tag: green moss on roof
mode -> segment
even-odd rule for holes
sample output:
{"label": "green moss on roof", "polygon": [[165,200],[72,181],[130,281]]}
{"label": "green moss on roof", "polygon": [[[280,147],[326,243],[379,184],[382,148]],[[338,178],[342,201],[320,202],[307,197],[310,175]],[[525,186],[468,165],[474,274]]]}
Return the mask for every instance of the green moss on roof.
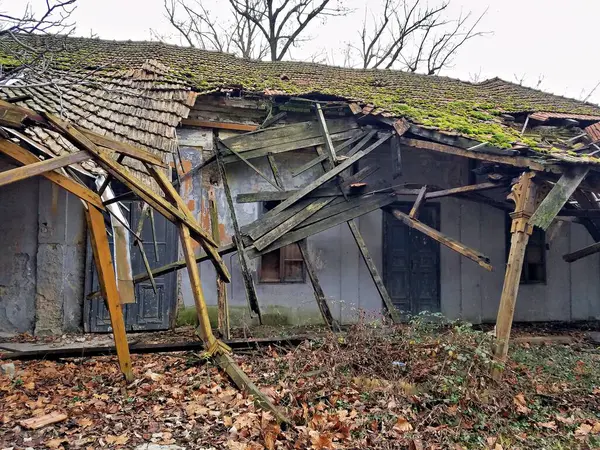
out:
{"label": "green moss on roof", "polygon": [[[82,38],[67,38],[64,52],[60,53],[55,63],[58,68],[93,67],[108,71],[138,69],[147,61],[155,61],[167,67],[169,78],[199,92],[210,92],[220,89],[238,88],[246,93],[296,95],[320,94],[373,105],[397,116],[403,116],[417,123],[463,134],[502,147],[507,147],[521,138],[517,131],[502,124],[499,115],[503,113],[532,112],[538,111],[600,115],[599,106],[523,87],[496,78],[477,84],[444,77],[422,75],[390,70],[365,70],[341,68],[310,63],[290,62],[267,62],[242,59],[226,54],[153,42],[111,41]],[[34,41],[48,38],[28,37]],[[40,42],[29,42],[34,45]]]}

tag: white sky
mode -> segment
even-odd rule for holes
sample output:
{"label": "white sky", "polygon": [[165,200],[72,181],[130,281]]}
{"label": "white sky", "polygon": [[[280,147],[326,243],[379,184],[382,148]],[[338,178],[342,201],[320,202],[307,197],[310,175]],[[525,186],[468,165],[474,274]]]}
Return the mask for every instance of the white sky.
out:
{"label": "white sky", "polygon": [[[542,75],[541,89],[554,93],[581,99],[600,81],[600,63],[594,56],[598,39],[597,30],[600,13],[600,0],[572,0],[565,2],[558,0],[451,0],[452,13],[458,15],[461,10],[481,14],[489,5],[489,11],[482,21],[480,29],[494,33],[473,40],[466,44],[454,60],[453,67],[444,70],[441,74],[467,80],[478,73],[481,80],[497,76],[509,81],[525,76],[525,85],[535,85]],[[77,9],[73,17],[77,24],[77,34],[83,36],[94,34],[104,39],[135,40],[151,40],[151,28],[164,35],[172,34],[171,28],[164,16],[162,0],[79,0]],[[365,0],[340,0],[344,5],[357,10],[349,17],[329,19],[325,25],[317,21],[308,33],[315,39],[292,51],[294,59],[301,59],[323,50],[325,44],[335,61],[343,62],[336,49],[343,48],[344,42],[356,35],[364,14]],[[23,0],[4,0],[0,9],[12,9],[27,2]],[[600,104],[600,87],[589,100]],[[226,6],[226,0],[211,0],[218,5]],[[34,4],[43,0],[30,0]],[[378,1],[366,0],[371,4]]]}

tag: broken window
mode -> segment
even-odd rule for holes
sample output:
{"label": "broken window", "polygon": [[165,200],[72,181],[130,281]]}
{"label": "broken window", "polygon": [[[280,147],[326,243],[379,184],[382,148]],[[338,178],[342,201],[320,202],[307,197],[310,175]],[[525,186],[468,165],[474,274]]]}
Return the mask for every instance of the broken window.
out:
{"label": "broken window", "polygon": [[[263,255],[261,259],[259,274],[259,281],[265,283],[301,283],[305,282],[305,269],[304,262],[297,243],[293,243]],[[264,202],[264,210],[267,211],[276,206],[277,202]]]}
{"label": "broken window", "polygon": [[[534,227],[533,233],[530,237],[526,248],[520,282],[522,284],[546,283],[546,252],[547,248],[546,241],[546,233],[538,227]],[[511,218],[507,218],[507,234],[506,238],[507,246],[506,254],[507,260],[510,249],[511,235],[510,230]]]}

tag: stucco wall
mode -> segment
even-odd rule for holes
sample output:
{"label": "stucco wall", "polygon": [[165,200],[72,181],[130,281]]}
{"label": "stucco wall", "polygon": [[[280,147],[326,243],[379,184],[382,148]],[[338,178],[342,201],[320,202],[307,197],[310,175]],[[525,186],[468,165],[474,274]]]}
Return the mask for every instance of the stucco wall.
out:
{"label": "stucco wall", "polygon": [[[488,205],[452,198],[444,198],[434,201],[440,205],[440,226],[443,233],[479,250],[491,258],[494,272],[487,272],[475,263],[442,246],[440,252],[441,311],[449,318],[463,318],[477,323],[494,321],[501,292],[506,258],[505,213]],[[566,223],[548,244],[547,259],[547,284],[521,285],[515,316],[516,321],[583,320],[600,317],[600,255],[594,255],[571,265],[562,261],[562,255],[592,242],[583,226]],[[360,309],[376,314],[381,312],[381,301],[347,226],[342,225],[308,238],[308,245],[316,263],[320,280],[334,315],[346,322],[355,319]],[[469,183],[469,164],[467,159],[408,148],[402,150],[402,176],[394,178],[389,146],[382,146],[360,162],[361,167],[376,162],[381,168],[367,182],[385,179],[391,184],[414,183],[434,185],[443,188],[455,187]],[[303,284],[260,284],[256,277],[259,259],[251,261],[259,301],[264,311],[270,308],[287,317],[285,321],[303,321],[320,320],[310,281]],[[296,178],[291,177],[291,171],[313,158],[315,153],[309,150],[275,155],[287,189],[299,186],[322,173],[319,165]],[[182,193],[204,225],[208,228],[207,187],[217,179],[209,170],[185,184]],[[378,267],[382,272],[383,236],[383,211],[376,211],[359,218],[359,225],[369,249]],[[183,154],[191,168],[202,160],[202,150],[212,149],[212,130],[183,128],[179,133]],[[240,161],[226,166],[233,194],[275,189]],[[231,307],[244,310],[246,300],[236,254],[224,257],[232,273],[232,283],[227,286]],[[216,304],[215,271],[210,263],[202,263],[201,268],[204,290],[209,304]],[[235,205],[241,226],[259,218],[261,205],[253,203]],[[227,235],[231,235],[232,229],[227,206],[221,187],[214,185],[221,222]],[[181,292],[186,305],[193,305],[187,275],[182,274]],[[260,158],[252,162],[265,173],[271,173],[267,162]]]}
{"label": "stucco wall", "polygon": [[[0,249],[0,332],[34,332],[38,334],[52,334],[81,330],[81,321],[85,252],[85,221],[80,200],[45,179],[33,178],[0,188]],[[0,165],[1,170],[13,167],[2,161]]]}

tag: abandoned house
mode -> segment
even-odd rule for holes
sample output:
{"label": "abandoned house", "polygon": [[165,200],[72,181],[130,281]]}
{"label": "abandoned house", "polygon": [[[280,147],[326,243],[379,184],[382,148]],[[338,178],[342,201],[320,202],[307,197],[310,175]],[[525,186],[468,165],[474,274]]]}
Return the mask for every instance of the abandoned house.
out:
{"label": "abandoned house", "polygon": [[[524,253],[514,317],[516,321],[574,321],[600,318],[600,246],[600,207],[595,192],[600,162],[600,107],[494,79],[475,84],[448,78],[385,70],[357,70],[305,63],[249,61],[224,54],[151,42],[119,42],[80,38],[60,38],[63,49],[44,73],[31,73],[16,59],[0,56],[7,77],[0,95],[12,104],[54,114],[86,130],[145,149],[170,166],[174,185],[199,225],[221,241],[219,251],[231,275],[230,283],[219,285],[215,266],[208,261],[199,264],[203,291],[211,313],[217,311],[217,298],[225,294],[232,319],[274,320],[279,323],[350,322],[362,311],[376,315],[394,312],[398,317],[428,311],[476,322],[496,322],[515,224],[524,215],[507,196],[536,182],[538,203],[548,192],[561,191],[549,221],[537,217]],[[0,331],[55,333],[78,331],[108,332],[112,324],[98,288],[83,207],[78,198],[43,177],[33,177],[0,188]],[[159,270],[152,278],[145,274],[145,260],[153,270],[182,259],[176,226],[159,214],[152,214],[120,183],[111,179],[112,196],[104,203],[119,204],[130,233],[139,233],[140,240],[127,237],[136,299],[123,305],[127,331],[167,329],[174,324],[177,307],[195,305],[187,273]],[[39,128],[4,132],[28,146],[60,157],[73,150],[60,134]],[[72,168],[87,185],[107,188],[96,167],[82,162]],[[140,162],[126,156],[119,161],[152,189],[156,184]],[[9,158],[1,158],[3,170],[15,166]],[[44,38],[28,37],[38,46]]]}

